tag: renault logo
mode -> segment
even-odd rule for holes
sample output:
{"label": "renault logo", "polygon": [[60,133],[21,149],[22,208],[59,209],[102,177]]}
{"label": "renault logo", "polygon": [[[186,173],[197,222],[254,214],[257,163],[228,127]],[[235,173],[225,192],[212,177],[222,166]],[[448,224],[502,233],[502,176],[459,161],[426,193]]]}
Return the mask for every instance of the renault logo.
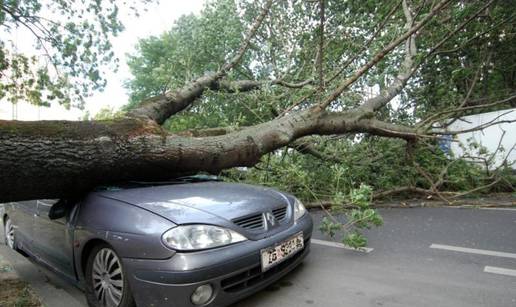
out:
{"label": "renault logo", "polygon": [[266,212],[265,214],[265,218],[271,226],[274,226],[276,222],[275,218],[274,217],[271,212]]}

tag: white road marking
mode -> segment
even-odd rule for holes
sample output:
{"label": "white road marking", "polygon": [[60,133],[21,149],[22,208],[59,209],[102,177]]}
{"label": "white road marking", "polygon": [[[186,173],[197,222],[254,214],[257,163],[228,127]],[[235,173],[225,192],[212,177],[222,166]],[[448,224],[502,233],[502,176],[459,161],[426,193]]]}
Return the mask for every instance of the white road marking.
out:
{"label": "white road marking", "polygon": [[489,210],[510,211],[516,211],[516,208],[514,207],[481,207],[474,205],[462,205],[458,206],[445,206],[441,208],[452,209],[470,209]]}
{"label": "white road marking", "polygon": [[461,252],[465,253],[476,254],[482,255],[493,256],[516,259],[516,254],[514,253],[503,252],[487,250],[478,249],[461,247],[447,245],[435,244],[431,244],[429,248]]}
{"label": "white road marking", "polygon": [[339,248],[356,251],[360,252],[369,253],[373,251],[375,249],[366,247],[358,248],[354,248],[341,243],[329,241],[320,240],[316,239],[311,239],[311,242],[315,244]]}
{"label": "white road marking", "polygon": [[494,207],[491,208],[487,207],[483,207],[485,208],[480,208],[478,209],[485,210],[492,210],[509,211],[516,211],[516,208],[510,208]]}
{"label": "white road marking", "polygon": [[489,266],[485,266],[484,271],[484,272],[498,274],[503,275],[512,276],[516,277],[516,270]]}

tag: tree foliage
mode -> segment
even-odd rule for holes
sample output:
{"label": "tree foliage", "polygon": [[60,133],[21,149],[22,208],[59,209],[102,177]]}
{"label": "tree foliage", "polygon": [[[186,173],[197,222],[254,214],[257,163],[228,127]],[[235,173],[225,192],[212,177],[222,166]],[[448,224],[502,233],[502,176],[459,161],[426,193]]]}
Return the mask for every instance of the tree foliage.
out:
{"label": "tree foliage", "polygon": [[[343,76],[349,75],[402,33],[404,20],[400,1],[388,1],[379,6],[377,1],[326,1],[323,65],[325,75],[324,90],[316,93],[319,32],[319,1],[284,1],[272,7],[269,18],[259,32],[248,54],[237,70],[229,74],[228,79],[282,80],[294,83],[312,79],[310,87],[294,88],[265,85],[258,90],[242,95],[217,91],[207,91],[202,100],[166,123],[165,127],[175,132],[191,129],[222,127],[237,129],[274,119],[281,111],[296,103],[302,107],[333,89]],[[275,186],[293,192],[309,201],[335,199],[366,183],[376,191],[390,190],[399,187],[417,187],[428,191],[433,185],[414,167],[415,162],[432,178],[438,178],[446,167],[447,178],[440,188],[453,191],[468,191],[488,182],[479,166],[464,161],[454,162],[448,167],[450,160],[438,147],[438,141],[428,142],[417,146],[412,154],[407,153],[406,142],[363,135],[355,137],[329,137],[313,138],[308,142],[316,145],[323,158],[302,154],[293,149],[286,149],[267,155],[257,167],[244,171],[234,170],[225,173],[234,179]],[[443,44],[430,56],[419,56],[420,68],[396,101],[380,112],[380,118],[405,125],[415,125],[424,118],[443,110],[452,110],[467,101],[491,102],[515,92],[514,39],[516,9],[507,2],[495,2]],[[134,77],[127,84],[132,96],[130,108],[143,98],[165,92],[202,73],[216,70],[216,65],[236,47],[241,39],[241,29],[251,23],[257,13],[256,2],[250,1],[219,0],[209,2],[199,16],[185,16],[170,30],[161,36],[141,40],[138,49],[128,62]],[[365,101],[369,94],[388,87],[404,59],[403,49],[399,47],[388,57],[373,67],[342,96],[333,101],[331,107],[335,110],[354,108]],[[484,6],[485,2],[458,1],[452,3],[418,35],[419,50],[428,51],[467,18]],[[423,1],[409,1],[415,15],[424,16],[431,8]],[[511,189],[511,184],[506,184],[499,189]],[[476,84],[473,89],[468,95],[469,88]]]}
{"label": "tree foliage", "polygon": [[[15,103],[23,101],[38,105],[47,106],[54,101],[66,105],[82,106],[85,97],[94,91],[103,89],[106,84],[104,73],[105,68],[116,69],[118,62],[113,53],[111,39],[119,34],[123,27],[119,17],[119,1],[83,1],[71,0],[49,1],[25,0],[6,0],[1,2],[0,11],[0,32],[2,36],[0,43],[0,99]],[[137,14],[136,5],[140,2],[147,4],[152,0],[138,0],[123,3],[133,8],[133,13]]]}

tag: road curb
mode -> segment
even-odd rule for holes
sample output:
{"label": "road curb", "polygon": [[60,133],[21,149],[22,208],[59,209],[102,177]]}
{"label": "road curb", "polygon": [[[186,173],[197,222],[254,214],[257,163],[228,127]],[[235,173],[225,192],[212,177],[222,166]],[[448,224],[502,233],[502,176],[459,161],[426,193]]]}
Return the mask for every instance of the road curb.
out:
{"label": "road curb", "polygon": [[[376,202],[371,204],[371,208],[391,208],[395,209],[400,208],[404,208],[408,209],[413,208],[512,208],[516,208],[516,201],[480,200],[471,199],[473,200],[456,200],[453,204],[449,204],[443,201],[429,200],[426,201],[422,200],[409,200],[393,202]],[[308,209],[319,209],[323,208],[327,209],[331,208],[334,204],[330,202],[322,202],[318,203],[309,203],[305,204]],[[348,206],[344,205],[343,208],[355,208],[352,206]]]}

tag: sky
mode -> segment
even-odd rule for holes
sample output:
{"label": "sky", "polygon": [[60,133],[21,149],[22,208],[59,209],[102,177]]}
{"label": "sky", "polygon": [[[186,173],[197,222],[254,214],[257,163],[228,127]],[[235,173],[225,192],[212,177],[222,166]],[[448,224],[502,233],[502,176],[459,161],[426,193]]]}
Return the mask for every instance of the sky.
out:
{"label": "sky", "polygon": [[96,93],[86,100],[85,110],[73,109],[67,110],[62,106],[55,104],[50,108],[33,106],[25,103],[20,103],[15,107],[5,101],[0,101],[0,119],[12,120],[14,115],[18,120],[53,120],[57,119],[70,120],[77,120],[83,117],[86,111],[93,115],[103,108],[108,107],[117,109],[127,103],[128,97],[126,90],[123,86],[124,81],[132,77],[126,64],[126,53],[133,52],[138,40],[153,35],[158,35],[170,29],[180,16],[191,13],[198,14],[206,0],[161,0],[159,4],[147,5],[148,12],[140,11],[140,17],[137,18],[127,12],[121,11],[120,16],[125,28],[124,32],[112,40],[115,54],[120,60],[120,66],[117,72],[109,72],[106,76],[108,82],[104,91]]}

